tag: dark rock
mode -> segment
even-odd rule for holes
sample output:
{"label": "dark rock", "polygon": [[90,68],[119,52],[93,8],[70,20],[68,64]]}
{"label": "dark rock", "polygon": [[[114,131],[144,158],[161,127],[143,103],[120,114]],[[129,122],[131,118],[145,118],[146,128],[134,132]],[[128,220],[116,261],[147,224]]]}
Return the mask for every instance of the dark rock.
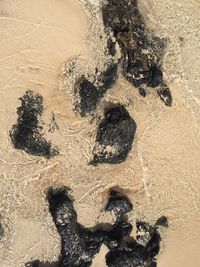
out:
{"label": "dark rock", "polygon": [[163,81],[163,74],[159,67],[157,66],[152,66],[151,71],[151,79],[148,83],[149,88],[150,87],[154,87],[152,88],[159,86]]}
{"label": "dark rock", "polygon": [[161,238],[156,226],[152,226],[145,222],[138,222],[136,223],[137,229],[136,238],[137,242],[146,247],[151,258],[154,258],[159,252],[160,248],[160,244]]}
{"label": "dark rock", "polygon": [[120,195],[119,193],[115,191],[111,191],[111,195],[107,204],[105,208],[105,211],[113,211],[115,215],[118,220],[122,218],[122,217],[133,209],[133,206],[127,197],[125,196]]}
{"label": "dark rock", "polygon": [[150,257],[153,258],[157,256],[160,250],[160,243],[161,239],[160,235],[157,230],[156,227],[154,231],[151,235],[151,237],[148,243],[147,242],[147,247]]}
{"label": "dark rock", "polygon": [[[116,80],[117,76],[117,68],[118,68],[117,64],[108,64],[107,68],[105,70],[98,74],[98,69],[95,70],[96,77],[95,81],[93,83],[86,79],[85,76],[82,76],[76,81],[75,86],[75,91],[76,101],[75,108],[80,114],[83,117],[94,112],[97,104],[107,91],[109,89],[113,86]],[[95,87],[94,83],[98,84]]]}
{"label": "dark rock", "polygon": [[156,228],[152,226],[147,223],[142,221],[137,221],[139,222],[136,222],[137,231],[136,234],[136,238],[137,242],[143,245],[144,246],[146,246],[148,243],[151,237],[156,229]]}
{"label": "dark rock", "polygon": [[148,252],[146,248],[138,244],[134,241],[133,241],[129,244],[124,245],[126,246],[116,248],[112,250],[109,251],[106,256],[106,262],[107,266],[112,267],[140,267],[147,266],[147,262],[150,260]]}
{"label": "dark rock", "polygon": [[153,260],[152,263],[151,261],[149,267],[157,267],[157,262]]}
{"label": "dark rock", "polygon": [[[132,230],[132,225],[127,220],[125,214],[132,209],[132,205],[126,197],[119,199],[119,193],[114,192],[112,191],[105,209],[110,211],[117,212],[117,216],[114,224],[98,225],[93,228],[86,228],[77,222],[77,215],[73,205],[73,200],[69,193],[69,189],[65,187],[57,188],[56,189],[50,188],[47,193],[47,197],[49,204],[49,210],[55,223],[57,230],[61,237],[61,253],[60,260],[56,263],[51,263],[36,261],[26,264],[26,267],[90,267],[95,254],[99,252],[101,244],[105,244],[109,248],[109,252],[106,255],[106,262],[108,267],[142,267],[146,266],[151,267],[156,267],[156,261],[155,257],[159,251],[160,236],[157,230],[157,227],[151,226],[144,222],[137,222],[138,234],[141,233],[141,229],[144,229],[148,237],[145,241],[145,245],[140,244],[138,240],[134,240],[130,235]],[[119,213],[117,210],[119,207]]]}
{"label": "dark rock", "polygon": [[75,93],[77,97],[76,109],[80,114],[82,117],[94,111],[96,108],[97,103],[99,99],[99,93],[96,87],[88,80],[83,76],[82,76],[76,81],[75,88]]}
{"label": "dark rock", "polygon": [[93,152],[94,156],[93,160],[90,162],[91,164],[106,163],[116,164],[125,161],[130,150],[131,150],[136,130],[136,124],[129,114],[125,107],[120,105],[121,106],[114,107],[105,112],[105,117],[100,124],[98,128],[96,139],[96,145]]}
{"label": "dark rock", "polygon": [[140,87],[138,88],[139,90],[139,94],[144,97],[146,97],[146,92],[144,88]]}
{"label": "dark rock", "polygon": [[[156,266],[156,262],[155,257],[158,253],[160,248],[159,244],[160,242],[160,236],[157,231],[155,227],[153,232],[149,232],[149,240],[146,246],[139,243],[134,240],[131,239],[126,237],[126,238],[122,239],[127,241],[125,243],[121,243],[117,246],[109,249],[111,250],[106,254],[106,260],[107,266],[112,267],[137,267],[150,266],[148,267]],[[152,228],[153,230],[153,226],[151,226]],[[129,235],[130,237],[130,232]]]}
{"label": "dark rock", "polygon": [[3,238],[4,232],[2,224],[0,222],[0,240]]}
{"label": "dark rock", "polygon": [[60,266],[58,262],[48,263],[50,262],[42,262],[38,260],[35,260],[37,261],[27,263],[26,262],[25,267],[58,267]]}
{"label": "dark rock", "polygon": [[69,194],[69,189],[65,188],[54,189],[50,189],[47,196],[49,203],[49,209],[61,238],[62,247],[61,254],[62,260],[61,267],[86,267],[91,265],[94,255],[98,252],[100,248],[100,244],[98,238],[96,243],[95,240],[91,246],[92,240],[88,240],[90,241],[84,239],[84,233],[86,236],[87,232],[82,226],[77,223],[77,215],[74,209],[73,205],[73,201]]}
{"label": "dark rock", "polygon": [[57,149],[52,146],[50,142],[46,141],[42,134],[41,135],[42,126],[39,125],[39,121],[38,117],[42,116],[43,108],[43,99],[41,95],[35,94],[31,91],[27,91],[24,96],[20,99],[22,103],[21,106],[17,110],[18,117],[17,124],[13,125],[12,129],[10,132],[10,136],[15,149],[23,150],[28,153],[37,156],[43,156],[48,158],[52,156],[57,155],[58,153]]}
{"label": "dark rock", "polygon": [[156,88],[163,83],[163,74],[161,68],[162,58],[164,45],[164,41],[162,39],[155,36],[148,31],[143,18],[138,9],[137,0],[108,0],[103,4],[102,9],[103,19],[106,31],[107,32],[112,31],[121,50],[121,55],[120,64],[122,68],[122,72],[125,78],[136,87],[138,87],[139,91],[142,96],[146,96],[144,88],[141,90],[143,84],[153,88]]}
{"label": "dark rock", "polygon": [[97,79],[99,81],[97,82],[103,85],[99,85],[98,89],[100,97],[101,97],[105,94],[108,89],[112,88],[116,81],[117,77],[117,73],[118,65],[116,64],[109,64],[105,71],[101,73]]}
{"label": "dark rock", "polygon": [[167,227],[169,226],[167,217],[165,216],[160,216],[162,217],[158,218],[155,224],[156,226],[160,226]]}
{"label": "dark rock", "polygon": [[170,91],[168,87],[166,86],[168,85],[163,84],[159,90],[157,92],[160,98],[165,104],[165,105],[170,107],[171,105],[172,107],[172,96]]}
{"label": "dark rock", "polygon": [[[73,205],[73,201],[69,194],[69,189],[65,188],[52,189],[51,187],[48,192],[47,196],[49,203],[49,209],[59,233],[61,237],[62,247],[61,253],[62,259],[62,267],[74,266],[81,267],[90,266],[93,258],[96,253],[99,252],[102,243],[106,244],[110,249],[116,248],[125,242],[126,238],[129,238],[132,228],[131,224],[130,224],[124,220],[121,220],[112,225],[109,226],[109,230],[104,230],[102,227],[94,229],[88,229],[84,227],[77,222],[77,215],[74,209]],[[110,212],[111,209],[116,210],[115,204],[113,202],[112,207],[108,205]],[[131,204],[129,203],[129,207],[127,211],[131,209]]]}
{"label": "dark rock", "polygon": [[115,42],[113,42],[111,38],[108,38],[107,43],[108,54],[112,55],[110,56],[115,56],[116,52]]}
{"label": "dark rock", "polygon": [[[106,1],[102,8],[102,12],[104,24],[106,28],[111,28],[113,32],[115,37],[121,32],[127,32],[132,24],[132,19],[134,20],[137,15],[138,17],[139,13],[137,7],[137,1],[135,0],[128,1],[126,0],[110,0]],[[131,15],[134,18],[130,18]],[[131,2],[131,4],[128,3]]]}

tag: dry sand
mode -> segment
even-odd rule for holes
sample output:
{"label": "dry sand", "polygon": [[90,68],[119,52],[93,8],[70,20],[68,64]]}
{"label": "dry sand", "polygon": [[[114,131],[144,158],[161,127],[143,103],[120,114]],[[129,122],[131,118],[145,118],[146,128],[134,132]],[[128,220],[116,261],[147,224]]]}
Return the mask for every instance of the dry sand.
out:
{"label": "dry sand", "polygon": [[[130,220],[143,219],[153,223],[160,215],[168,216],[170,227],[161,233],[163,239],[162,250],[158,258],[158,267],[198,267],[200,260],[199,248],[200,244],[200,131],[200,14],[200,0],[170,0],[166,1],[156,0],[140,0],[140,7],[148,25],[160,36],[165,37],[168,41],[164,62],[164,75],[172,91],[174,103],[172,108],[166,108],[153,91],[145,98],[141,98],[133,87],[120,76],[114,88],[109,91],[99,105],[97,113],[101,115],[103,106],[108,102],[121,102],[125,105],[138,126],[133,148],[126,162],[116,166],[104,164],[96,167],[88,166],[95,137],[97,118],[81,118],[73,112],[70,85],[65,72],[65,67],[74,59],[80,70],[92,71],[95,65],[101,66],[104,61],[103,50],[105,42],[98,7],[99,0],[91,1],[92,5],[83,0],[82,3],[88,6],[84,9],[77,0],[33,0],[1,0],[0,5],[0,94],[1,133],[0,138],[1,145],[0,152],[0,213],[5,233],[0,245],[0,267],[23,267],[25,262],[36,259],[56,261],[60,251],[60,239],[48,211],[48,206],[45,200],[44,191],[51,185],[67,185],[72,188],[79,222],[87,226],[91,226],[106,219],[100,214],[110,187],[118,186],[124,189],[133,202],[135,210],[130,216]],[[35,157],[12,148],[8,133],[17,118],[16,109],[20,104],[19,98],[28,88],[44,95],[45,109],[43,117],[45,136],[60,149],[60,155],[50,160]],[[53,110],[59,129],[53,133],[47,132]],[[98,254],[92,266],[105,266]],[[105,254],[104,247],[101,254]]]}

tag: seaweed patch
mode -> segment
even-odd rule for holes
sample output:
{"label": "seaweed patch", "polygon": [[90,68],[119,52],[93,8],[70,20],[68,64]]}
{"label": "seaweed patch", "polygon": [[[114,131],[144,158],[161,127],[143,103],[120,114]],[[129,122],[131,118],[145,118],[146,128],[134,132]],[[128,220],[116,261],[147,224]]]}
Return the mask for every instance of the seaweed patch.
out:
{"label": "seaweed patch", "polygon": [[42,95],[36,94],[32,91],[28,90],[23,97],[20,98],[21,102],[21,106],[17,108],[18,119],[17,120],[17,124],[13,125],[13,126],[10,132],[10,135],[14,148],[17,149],[23,150],[28,153],[37,156],[43,156],[48,158],[58,154],[58,150],[52,146],[50,142],[45,139],[41,133],[43,128],[39,123],[39,118],[42,114],[43,110],[43,100]]}
{"label": "seaweed patch", "polygon": [[[132,225],[128,221],[126,214],[131,211],[133,207],[130,201],[127,197],[116,191],[111,191],[108,201],[105,207],[105,211],[114,213],[115,219],[113,224],[101,224],[91,228],[86,228],[77,222],[77,215],[73,203],[73,199],[70,194],[70,189],[66,187],[59,188],[50,188],[47,193],[47,199],[49,203],[49,210],[58,231],[61,237],[61,252],[60,259],[56,266],[59,267],[86,267],[91,266],[93,258],[100,250],[101,245],[104,244],[108,247],[109,251],[106,255],[106,264],[110,267],[133,267],[146,266],[151,267],[156,266],[156,256],[158,255],[160,248],[161,237],[158,230],[159,226],[158,225],[150,225],[147,223],[138,221],[136,225],[137,229],[136,239],[131,237]],[[43,263],[39,261],[35,261],[26,264],[26,267],[53,267],[52,263]],[[164,217],[159,221],[167,221]]]}

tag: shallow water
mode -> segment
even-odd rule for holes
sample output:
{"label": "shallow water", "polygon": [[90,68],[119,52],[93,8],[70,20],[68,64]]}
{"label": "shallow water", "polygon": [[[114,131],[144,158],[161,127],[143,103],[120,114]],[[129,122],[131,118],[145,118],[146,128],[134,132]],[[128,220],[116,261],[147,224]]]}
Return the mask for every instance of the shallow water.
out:
{"label": "shallow water", "polygon": [[[90,33],[87,29],[90,18],[78,2],[73,0],[61,1],[21,1],[2,0],[0,4],[0,30],[1,34],[0,47],[0,81],[1,97],[0,101],[1,125],[0,171],[1,175],[0,190],[0,212],[5,233],[0,245],[0,266],[5,267],[20,267],[32,259],[50,260],[56,261],[60,251],[60,240],[48,210],[43,191],[50,186],[68,185],[72,189],[79,221],[87,227],[109,219],[104,215],[99,216],[106,199],[108,190],[112,187],[122,187],[133,203],[135,209],[129,220],[144,219],[153,223],[163,214],[169,218],[169,228],[161,233],[163,240],[162,250],[158,260],[158,267],[196,267],[199,261],[200,199],[200,182],[199,145],[200,141],[199,102],[200,74],[198,60],[200,56],[199,42],[200,16],[200,1],[171,0],[164,2],[160,0],[139,1],[140,7],[149,27],[160,36],[167,38],[167,47],[163,62],[164,76],[170,87],[174,99],[172,108],[165,107],[153,91],[144,98],[120,75],[114,87],[104,96],[97,110],[97,115],[101,116],[103,107],[109,102],[124,104],[137,125],[137,131],[133,147],[126,161],[116,166],[104,165],[93,167],[86,164],[90,160],[96,133],[97,118],[82,118],[73,112],[71,95],[63,85],[61,67],[64,62],[75,58],[93,67],[94,61],[94,49],[89,50]],[[17,119],[16,109],[20,104],[19,97],[23,96],[28,88],[43,95],[44,99],[43,129],[46,137],[59,148],[60,154],[51,160],[47,160],[29,155],[21,151],[17,151],[12,148],[8,133]],[[52,133],[48,132],[53,110],[59,129]],[[97,267],[102,260],[99,254],[92,265]],[[99,61],[100,45],[95,52]],[[95,8],[99,1],[95,1]],[[84,63],[85,68],[90,68]]]}

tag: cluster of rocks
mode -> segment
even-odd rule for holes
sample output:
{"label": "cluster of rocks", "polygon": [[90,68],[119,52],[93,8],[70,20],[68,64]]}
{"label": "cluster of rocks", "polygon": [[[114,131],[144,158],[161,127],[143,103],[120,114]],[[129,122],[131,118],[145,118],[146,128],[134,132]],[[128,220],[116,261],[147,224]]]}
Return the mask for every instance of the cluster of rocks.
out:
{"label": "cluster of rocks", "polygon": [[148,87],[155,88],[162,101],[168,106],[171,106],[172,102],[172,97],[169,89],[163,79],[162,64],[162,58],[165,42],[160,38],[153,35],[147,28],[143,18],[138,9],[137,0],[109,0],[104,2],[102,9],[103,19],[106,31],[110,34],[111,31],[114,40],[113,44],[109,41],[109,50],[112,55],[115,51],[113,45],[117,43],[119,45],[121,52],[121,57],[118,64],[121,66],[124,77],[137,88],[142,96],[146,96],[146,88]]}
{"label": "cluster of rocks", "polygon": [[[49,188],[47,195],[47,199],[49,203],[49,210],[52,216],[53,220],[60,235],[62,248],[59,262],[57,262],[57,266],[62,267],[87,267],[91,266],[93,258],[100,250],[101,245],[104,244],[108,247],[109,251],[106,255],[106,264],[110,267],[139,267],[146,266],[151,267],[156,266],[156,257],[159,252],[161,238],[157,228],[161,225],[167,227],[167,218],[163,217],[158,220],[155,225],[149,225],[148,223],[141,221],[136,223],[137,230],[136,239],[131,237],[132,225],[128,221],[126,214],[132,210],[133,206],[127,197],[116,191],[111,191],[108,201],[105,207],[105,211],[113,213],[115,217],[114,224],[101,224],[91,228],[86,228],[77,222],[77,215],[73,203],[73,199],[70,195],[70,189],[65,187],[60,188]],[[50,263],[43,263],[39,261],[35,261],[26,264],[26,267],[31,267],[54,266]]]}
{"label": "cluster of rocks", "polygon": [[[114,213],[114,224],[98,225],[92,228],[87,228],[78,223],[69,187],[49,188],[47,195],[49,210],[61,239],[61,250],[59,262],[53,263],[37,261],[27,263],[25,267],[86,267],[91,266],[93,258],[100,250],[101,245],[105,244],[109,250],[105,257],[107,266],[112,267],[157,267],[156,258],[160,250],[161,237],[158,230],[160,226],[168,227],[167,218],[163,216],[157,220],[155,224],[151,225],[143,221],[136,221],[136,239],[131,236],[133,226],[128,220],[127,213],[133,210],[133,206],[127,197],[113,190],[110,194],[104,211]],[[147,88],[154,88],[161,99],[168,106],[172,105],[172,97],[169,89],[163,78],[162,65],[162,57],[164,45],[164,41],[149,32],[138,9],[137,0],[109,0],[103,3],[102,12],[105,31],[108,37],[107,44],[107,50],[112,59],[103,71],[99,71],[97,66],[94,72],[92,81],[84,75],[77,77],[74,86],[75,108],[82,117],[94,114],[99,102],[108,90],[113,87],[117,79],[119,70],[134,87],[138,88],[141,95],[146,96]],[[92,154],[93,158],[88,164],[96,165],[100,163],[118,164],[125,161],[132,147],[137,127],[133,118],[122,104],[116,104],[105,110],[103,118],[97,127],[96,139]],[[21,99],[21,105],[17,110],[18,117],[17,122],[10,131],[10,135],[14,148],[22,150],[30,154],[48,158],[59,153],[56,147],[45,139],[42,132],[43,128],[40,123],[40,118],[43,112],[43,97],[28,90]],[[115,57],[117,44],[120,49],[121,55],[116,64]],[[57,125],[53,116],[53,126],[49,129],[52,133]],[[1,237],[1,226],[0,228],[0,239]]]}

